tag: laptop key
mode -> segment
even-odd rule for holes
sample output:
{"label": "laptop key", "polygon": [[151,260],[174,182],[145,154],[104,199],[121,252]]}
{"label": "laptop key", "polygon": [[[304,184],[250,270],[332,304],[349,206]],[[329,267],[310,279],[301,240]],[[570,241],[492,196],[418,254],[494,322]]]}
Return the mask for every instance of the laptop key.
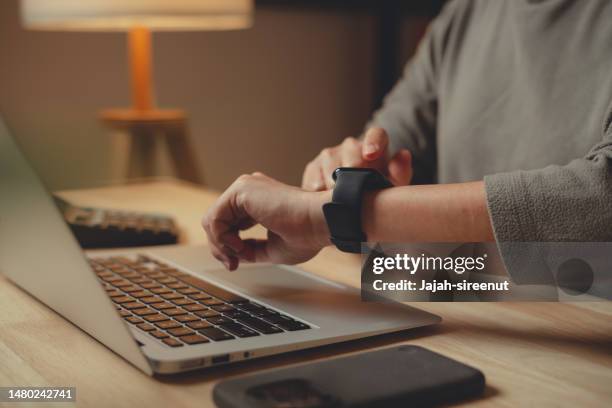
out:
{"label": "laptop key", "polygon": [[179,341],[170,337],[167,338],[163,339],[162,338],[162,342],[171,347],[182,347],[183,345],[184,344]]}
{"label": "laptop key", "polygon": [[153,314],[145,316],[144,319],[148,321],[149,322],[153,323],[163,321],[168,320],[170,319],[166,316],[158,313],[159,314]]}
{"label": "laptop key", "polygon": [[135,301],[134,301],[127,303],[123,303],[122,305],[124,308],[129,310],[142,308],[146,306],[145,304]]}
{"label": "laptop key", "polygon": [[[178,290],[176,291],[184,295],[194,294],[198,293],[202,293],[196,289],[195,289],[186,285],[182,285],[185,287],[181,288],[174,288]],[[170,285],[167,286],[171,287]]]}
{"label": "laptop key", "polygon": [[232,319],[237,319],[243,317],[250,317],[250,315],[244,312],[236,310],[232,311],[223,312],[223,315]]}
{"label": "laptop key", "polygon": [[191,312],[199,311],[208,309],[204,306],[199,304],[188,304],[190,305],[185,305],[184,308],[185,309]]}
{"label": "laptop key", "polygon": [[178,299],[174,299],[170,301],[176,305],[181,306],[183,306],[192,304],[196,303],[193,300],[185,298],[182,298]]}
{"label": "laptop key", "polygon": [[176,320],[183,323],[200,320],[199,318],[193,315],[180,315],[175,317]]}
{"label": "laptop key", "polygon": [[149,304],[157,303],[162,301],[163,300],[156,296],[149,296],[141,298],[140,297],[139,301]]}
{"label": "laptop key", "polygon": [[163,302],[150,304],[150,306],[155,308],[156,309],[161,310],[174,308],[175,306],[167,302],[165,302],[161,301]]}
{"label": "laptop key", "polygon": [[181,324],[177,323],[176,321],[170,320],[163,320],[165,321],[156,322],[155,324],[158,328],[163,329],[165,330],[174,328],[181,327]]}
{"label": "laptop key", "polygon": [[162,310],[163,312],[169,316],[176,316],[186,314],[188,313],[184,310],[180,308],[174,307],[175,308],[171,308]]}
{"label": "laptop key", "polygon": [[231,306],[226,304],[221,304],[223,305],[214,305],[210,308],[212,309],[219,312],[224,312],[237,310],[235,308]]}
{"label": "laptop key", "polygon": [[131,313],[129,311],[125,310],[119,310],[119,313],[121,317],[126,317],[131,316]]}
{"label": "laptop key", "polygon": [[272,315],[279,315],[279,313],[273,310],[265,308],[261,308],[263,309],[260,309],[249,311],[252,315],[259,317],[264,317]]}
{"label": "laptop key", "polygon": [[205,318],[220,316],[220,313],[217,312],[209,309],[210,310],[206,310],[198,311],[194,312],[197,316]]}
{"label": "laptop key", "polygon": [[165,333],[156,329],[154,330],[149,332],[149,334],[158,339],[162,339],[170,337]]}
{"label": "laptop key", "polygon": [[123,296],[118,297],[114,297],[113,296],[112,301],[119,304],[132,302],[135,300],[131,297],[127,296],[123,295]]}
{"label": "laptop key", "polygon": [[188,284],[204,291],[209,294],[225,301],[229,303],[240,303],[248,301],[248,300],[240,296],[200,279],[190,275],[189,276],[179,277],[179,279]]}
{"label": "laptop key", "polygon": [[132,310],[132,314],[133,313],[139,316],[144,316],[156,313],[156,311],[147,307],[145,308]]}
{"label": "laptop key", "polygon": [[176,337],[195,334],[193,331],[185,327],[177,327],[179,328],[175,328],[167,330],[167,332]]}
{"label": "laptop key", "polygon": [[237,321],[258,331],[264,334],[272,334],[276,333],[283,332],[283,330],[275,326],[260,319],[253,317],[245,317],[241,318],[238,318]]}
{"label": "laptop key", "polygon": [[205,343],[209,342],[209,340],[201,335],[195,334],[193,335],[184,336],[180,337],[180,340],[190,345]]}
{"label": "laptop key", "polygon": [[215,341],[222,341],[227,340],[234,339],[235,337],[220,329],[215,327],[210,327],[199,330],[200,333],[211,339]]}
{"label": "laptop key", "polygon": [[197,320],[199,321],[194,321],[186,323],[186,325],[192,329],[197,330],[199,330],[210,327],[214,327],[211,324],[203,320]]}
{"label": "laptop key", "polygon": [[[151,288],[150,291],[156,294],[162,295],[161,294],[173,293],[173,291],[167,288],[163,287],[159,287],[157,288]],[[144,285],[143,286],[144,288]]]}
{"label": "laptop key", "polygon": [[309,329],[311,327],[303,323],[295,320],[287,316],[278,314],[280,315],[275,315],[267,316],[263,317],[263,319],[280,327],[285,330],[289,331],[293,331]]}
{"label": "laptop key", "polygon": [[151,293],[147,291],[142,290],[140,291],[130,293],[130,296],[138,298],[142,298],[147,297],[151,295]]}
{"label": "laptop key", "polygon": [[172,289],[182,291],[180,290],[190,289],[187,285],[181,282],[175,282],[173,283],[168,283],[166,286]]}
{"label": "laptop key", "polygon": [[207,318],[207,321],[213,324],[218,325],[226,323],[230,323],[233,321],[229,319],[221,316],[217,316],[219,317],[215,317]]}
{"label": "laptop key", "polygon": [[137,327],[142,330],[145,331],[152,331],[156,330],[155,327],[147,323],[143,323],[145,322],[138,324],[137,323]]}
{"label": "laptop key", "polygon": [[115,297],[119,297],[124,296],[123,293],[115,289],[112,289],[107,292],[108,296],[112,298]]}
{"label": "laptop key", "polygon": [[223,302],[217,299],[211,298],[207,299],[205,299],[200,301],[200,303],[209,306],[215,305],[219,305],[223,304]]}
{"label": "laptop key", "polygon": [[133,324],[138,324],[143,323],[143,320],[140,319],[134,316],[130,315],[125,317],[124,317],[127,321]]}
{"label": "laptop key", "polygon": [[234,322],[226,323],[219,326],[224,329],[238,337],[244,338],[245,337],[249,337],[258,336],[259,333],[241,324]]}
{"label": "laptop key", "polygon": [[164,293],[160,295],[162,297],[167,300],[180,299],[184,298],[183,296],[177,293],[171,292],[173,293]]}
{"label": "laptop key", "polygon": [[211,296],[204,293],[198,292],[199,293],[192,294],[188,294],[188,297],[192,298],[190,299],[199,300],[210,299],[211,297]]}
{"label": "laptop key", "polygon": [[162,285],[156,282],[152,281],[146,281],[148,282],[139,283],[141,287],[145,288],[146,289],[162,288]]}

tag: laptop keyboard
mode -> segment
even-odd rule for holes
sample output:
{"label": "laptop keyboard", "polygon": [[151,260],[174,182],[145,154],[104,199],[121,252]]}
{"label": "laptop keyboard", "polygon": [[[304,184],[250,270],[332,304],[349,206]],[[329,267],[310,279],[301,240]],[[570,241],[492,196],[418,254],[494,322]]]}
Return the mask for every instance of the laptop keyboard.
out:
{"label": "laptop keyboard", "polygon": [[280,312],[256,303],[236,294],[172,267],[162,262],[141,255],[136,260],[123,257],[93,258],[89,261],[96,274],[124,320],[169,347],[178,347],[264,335],[272,335],[285,332],[310,329],[309,325],[294,319]]}

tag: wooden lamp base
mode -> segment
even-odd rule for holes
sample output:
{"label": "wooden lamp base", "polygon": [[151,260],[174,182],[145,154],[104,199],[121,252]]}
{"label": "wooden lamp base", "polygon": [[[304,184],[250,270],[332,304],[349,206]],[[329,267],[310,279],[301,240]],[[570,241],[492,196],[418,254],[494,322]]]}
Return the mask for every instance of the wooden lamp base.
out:
{"label": "wooden lamp base", "polygon": [[188,139],[185,112],[179,109],[159,109],[154,107],[154,95],[152,83],[152,76],[151,57],[152,51],[150,30],[144,27],[134,27],[128,33],[128,46],[130,66],[133,108],[126,108],[106,109],[100,112],[99,117],[102,122],[112,128],[126,132],[131,135],[131,141],[128,171],[128,177],[145,177],[154,175],[154,150],[157,138],[163,137],[165,141],[178,176],[183,179],[197,183],[201,183],[201,174],[198,170],[194,153]]}

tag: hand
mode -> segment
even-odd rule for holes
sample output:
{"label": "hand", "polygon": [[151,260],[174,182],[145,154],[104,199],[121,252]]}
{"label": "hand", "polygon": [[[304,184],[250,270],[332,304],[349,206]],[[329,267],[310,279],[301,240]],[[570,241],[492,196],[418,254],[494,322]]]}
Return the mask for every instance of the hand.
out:
{"label": "hand", "polygon": [[[235,270],[241,261],[252,262],[267,262],[287,264],[294,264],[304,262],[317,254],[324,246],[329,245],[329,233],[322,210],[322,205],[331,200],[330,192],[308,192],[282,183],[259,173],[241,176],[224,192],[202,220],[202,224],[208,236],[212,254],[230,270]],[[242,239],[238,233],[257,224],[267,228],[267,240]]]}
{"label": "hand", "polygon": [[337,167],[367,167],[376,169],[388,177],[391,182],[397,186],[409,185],[412,175],[412,160],[411,153],[406,149],[399,150],[392,158],[388,158],[388,136],[383,128],[370,128],[362,141],[351,137],[347,138],[339,145],[322,150],[318,156],[306,166],[303,177],[302,188],[311,191],[331,190],[334,185],[332,174]]}

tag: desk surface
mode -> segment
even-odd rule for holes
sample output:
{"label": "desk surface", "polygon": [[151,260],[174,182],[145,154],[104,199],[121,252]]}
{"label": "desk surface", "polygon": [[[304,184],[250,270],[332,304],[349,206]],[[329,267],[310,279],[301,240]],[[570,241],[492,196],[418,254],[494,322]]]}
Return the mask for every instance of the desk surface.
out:
{"label": "desk surface", "polygon": [[[484,398],[471,403],[477,406],[551,406],[568,405],[582,407],[609,406],[612,401],[612,302],[570,304],[544,303],[421,303],[413,305],[443,317],[443,323],[433,328],[420,329],[411,333],[397,334],[252,361],[243,364],[160,379],[148,377],[71,324],[0,276],[0,386],[77,386],[78,406],[129,407],[212,407],[211,390],[220,379],[243,373],[399,343],[420,345],[481,369],[487,378],[488,387]],[[79,204],[171,213],[183,229],[183,241],[190,244],[205,244],[205,238],[199,226],[201,216],[217,195],[184,182],[156,181],[147,183],[65,192],[63,196]],[[359,285],[359,261],[357,257],[328,248],[302,267],[312,272],[355,286]]]}

